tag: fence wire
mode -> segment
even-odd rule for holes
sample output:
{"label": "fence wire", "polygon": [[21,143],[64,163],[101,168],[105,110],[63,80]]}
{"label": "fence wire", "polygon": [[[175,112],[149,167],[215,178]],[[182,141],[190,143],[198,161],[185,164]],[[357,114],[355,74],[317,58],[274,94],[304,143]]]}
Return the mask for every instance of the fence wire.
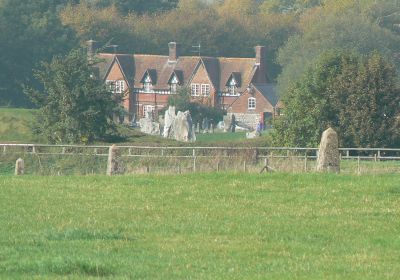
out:
{"label": "fence wire", "polygon": [[[258,173],[267,172],[315,172],[318,148],[283,148],[253,147],[249,148],[215,147],[153,147],[119,146],[120,174],[180,174],[192,172],[221,172],[225,171]],[[13,174],[16,160],[21,157],[25,162],[25,174],[52,175],[77,175],[106,174],[109,146],[44,145],[28,144],[0,144],[0,175]],[[360,174],[400,173],[400,149],[374,149],[340,148],[341,160],[341,174]]]}

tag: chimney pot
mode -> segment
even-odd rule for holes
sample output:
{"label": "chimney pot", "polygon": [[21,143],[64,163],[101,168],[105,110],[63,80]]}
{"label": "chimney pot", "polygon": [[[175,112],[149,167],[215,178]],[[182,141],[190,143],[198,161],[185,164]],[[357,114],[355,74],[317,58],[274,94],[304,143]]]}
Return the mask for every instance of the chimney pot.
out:
{"label": "chimney pot", "polygon": [[168,44],[169,50],[169,62],[176,62],[178,58],[179,54],[179,45],[175,42],[171,42]]}
{"label": "chimney pot", "polygon": [[90,39],[92,40],[90,40],[86,42],[87,46],[87,52],[88,58],[93,58],[93,57],[95,54],[98,48],[98,42],[94,40]]}

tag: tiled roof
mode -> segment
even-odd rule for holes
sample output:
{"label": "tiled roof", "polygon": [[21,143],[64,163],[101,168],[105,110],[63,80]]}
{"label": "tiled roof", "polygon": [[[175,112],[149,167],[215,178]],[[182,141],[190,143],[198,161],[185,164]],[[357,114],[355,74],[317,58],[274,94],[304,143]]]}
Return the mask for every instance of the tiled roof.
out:
{"label": "tiled roof", "polygon": [[239,92],[243,92],[246,88],[251,82],[255,71],[254,71],[256,59],[252,58],[219,58],[220,66],[220,91],[224,91],[227,83],[232,74],[238,75],[240,72],[241,80],[238,89]]}
{"label": "tiled roof", "polygon": [[277,93],[277,89],[276,84],[253,84],[253,85],[257,91],[258,90],[271,104],[271,105],[275,107],[277,104],[279,100],[279,97]]}
{"label": "tiled roof", "polygon": [[135,88],[139,86],[146,72],[150,72],[154,89],[168,89],[171,76],[175,72],[181,84],[187,84],[198,64],[202,62],[206,70],[213,85],[219,92],[226,91],[226,85],[232,74],[238,82],[238,91],[245,91],[247,86],[251,83],[257,68],[255,65],[255,58],[243,58],[205,57],[179,56],[176,62],[170,62],[168,56],[156,55],[147,55],[137,54],[133,55],[121,54],[110,54],[102,53],[97,56],[103,61],[98,64],[100,78],[105,79],[111,66],[115,59],[120,64],[125,76],[129,83],[135,84]]}

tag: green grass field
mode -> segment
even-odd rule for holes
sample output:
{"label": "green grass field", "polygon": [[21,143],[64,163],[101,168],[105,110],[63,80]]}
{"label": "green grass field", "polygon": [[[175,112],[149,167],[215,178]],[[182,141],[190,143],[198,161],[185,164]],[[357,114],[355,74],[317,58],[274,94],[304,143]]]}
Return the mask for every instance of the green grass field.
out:
{"label": "green grass field", "polygon": [[68,177],[0,176],[0,279],[84,279],[100,277],[111,279],[397,279],[400,274],[400,175],[358,176],[308,174],[297,175],[281,174],[254,175],[227,173],[212,173],[177,176],[72,176]]}
{"label": "green grass field", "polygon": [[30,126],[33,119],[34,110],[25,109],[5,108],[0,108],[0,142],[8,142],[6,143],[19,142],[28,143],[37,142],[42,140],[32,134]]}

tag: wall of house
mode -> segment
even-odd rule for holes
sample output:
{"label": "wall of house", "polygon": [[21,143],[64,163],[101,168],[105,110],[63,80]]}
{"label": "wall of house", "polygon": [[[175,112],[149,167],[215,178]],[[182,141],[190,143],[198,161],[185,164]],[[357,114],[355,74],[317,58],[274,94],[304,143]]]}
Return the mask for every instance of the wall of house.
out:
{"label": "wall of house", "polygon": [[160,110],[165,107],[167,106],[170,95],[161,95],[153,93],[137,93],[136,96],[136,115],[138,118],[142,118],[146,116],[143,115],[143,106],[147,105],[151,105]]}
{"label": "wall of house", "polygon": [[[247,91],[236,100],[228,110],[228,114],[234,114],[238,122],[241,122],[255,129],[256,129],[257,125],[263,119],[263,113],[267,112],[272,114],[274,113],[274,109],[270,102],[259,92],[256,90],[254,90],[254,94],[251,94]],[[255,109],[248,109],[248,98],[255,97],[256,99],[256,105]]]}
{"label": "wall of house", "polygon": [[193,77],[192,81],[188,85],[189,89],[192,83],[197,84],[209,84],[210,86],[210,96],[208,97],[201,97],[203,96],[195,97],[191,96],[191,100],[210,106],[215,106],[216,102],[216,91],[212,83],[209,78],[207,73],[203,65],[200,65]]}
{"label": "wall of house", "polygon": [[[131,114],[132,114],[133,110],[133,103],[131,91],[127,82],[124,78],[123,74],[118,64],[119,63],[114,63],[106,79],[107,80],[124,80],[125,82],[125,89],[126,93],[123,100],[122,104],[125,110]],[[125,117],[129,118],[129,115]]]}

